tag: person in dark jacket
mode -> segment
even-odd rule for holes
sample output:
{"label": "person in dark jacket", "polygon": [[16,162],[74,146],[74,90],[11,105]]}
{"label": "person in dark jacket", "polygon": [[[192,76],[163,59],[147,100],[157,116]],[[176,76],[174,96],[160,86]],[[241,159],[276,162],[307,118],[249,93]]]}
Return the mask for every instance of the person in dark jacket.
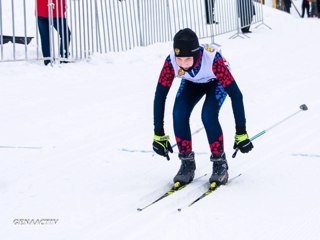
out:
{"label": "person in dark jacket", "polygon": [[284,4],[284,10],[288,13],[290,13],[291,3],[292,5],[291,0],[283,0]]}
{"label": "person in dark jacket", "polygon": [[199,45],[197,34],[187,27],[177,32],[174,38],[173,50],[166,59],[157,84],[154,101],[154,133],[153,150],[158,154],[165,157],[169,160],[169,152],[173,152],[169,140],[169,136],[165,135],[164,126],[164,115],[166,98],[175,77],[181,78],[181,83],[175,99],[173,113],[173,117],[175,137],[179,152],[178,156],[181,161],[181,166],[177,174],[174,178],[175,183],[184,185],[192,181],[194,177],[196,167],[192,143],[190,126],[189,121],[192,110],[202,97],[206,96],[202,108],[202,120],[206,132],[211,154],[210,160],[213,162],[212,174],[209,180],[210,184],[225,184],[228,180],[228,166],[224,149],[224,139],[220,123],[218,118],[220,109],[227,95],[231,98],[232,105],[235,121],[235,140],[234,149],[238,149],[243,153],[249,152],[253,147],[246,130],[246,121],[242,94],[231,73],[218,47],[214,45]]}
{"label": "person in dark jacket", "polygon": [[216,22],[214,16],[215,18],[214,13],[215,13],[214,10],[215,0],[205,0],[206,17],[206,23],[209,24],[216,24],[219,22]]}
{"label": "person in dark jacket", "polygon": [[304,18],[305,12],[306,10],[307,16],[308,17],[310,17],[310,7],[309,0],[303,0],[302,3],[302,12],[301,17]]}
{"label": "person in dark jacket", "polygon": [[[65,59],[67,59],[69,55],[69,51],[68,51],[70,43],[70,39],[71,33],[66,20],[66,0],[37,0],[36,4],[37,4],[36,12],[39,31],[40,34],[42,51],[44,59],[44,64],[46,65],[50,63],[49,57],[51,57],[50,44],[50,34],[49,30],[50,22],[49,16],[52,14],[52,23],[54,28],[58,31],[60,42],[59,44],[60,48],[60,56],[63,60],[60,62],[66,62]],[[48,8],[50,2],[52,2],[52,13],[49,10],[49,6]]]}
{"label": "person in dark jacket", "polygon": [[319,7],[320,3],[319,0],[310,0],[311,4],[311,8],[310,15],[312,17],[319,17]]}
{"label": "person in dark jacket", "polygon": [[238,13],[240,20],[241,25],[241,29],[242,33],[251,33],[250,28],[253,17],[255,14],[255,9],[252,0],[237,0],[238,6]]}

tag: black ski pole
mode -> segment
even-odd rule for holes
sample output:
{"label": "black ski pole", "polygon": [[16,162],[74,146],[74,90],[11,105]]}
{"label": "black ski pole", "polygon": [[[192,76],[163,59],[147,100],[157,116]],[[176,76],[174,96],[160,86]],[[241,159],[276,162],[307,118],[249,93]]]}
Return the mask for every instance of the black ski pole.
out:
{"label": "black ski pole", "polygon": [[[291,118],[302,111],[304,111],[308,110],[308,107],[304,104],[303,104],[300,106],[300,110],[294,113],[278,122],[266,129],[262,131],[254,136],[250,138],[250,141],[252,141],[261,136],[267,132],[275,127]],[[239,150],[239,148],[236,148],[234,154],[233,153],[232,158],[235,158],[237,153]]]}

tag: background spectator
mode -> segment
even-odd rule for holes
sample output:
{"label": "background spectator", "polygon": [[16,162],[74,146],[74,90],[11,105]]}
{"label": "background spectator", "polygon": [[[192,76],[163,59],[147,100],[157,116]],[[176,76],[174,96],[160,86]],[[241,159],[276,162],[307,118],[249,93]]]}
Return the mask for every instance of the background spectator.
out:
{"label": "background spectator", "polygon": [[211,24],[216,23],[217,25],[217,23],[214,18],[214,8],[215,0],[205,0],[206,17],[206,20],[207,24]]}
{"label": "background spectator", "polygon": [[252,0],[238,0],[238,13],[240,18],[241,24],[241,29],[242,33],[251,33],[250,28],[250,27],[253,17],[255,14],[254,4],[253,4]]}
{"label": "background spectator", "polygon": [[303,0],[302,3],[302,12],[301,17],[304,18],[305,12],[305,11],[307,12],[307,16],[310,17],[310,9],[309,0]]}
{"label": "background spectator", "polygon": [[[60,57],[64,59],[68,58],[69,54],[68,50],[70,43],[70,35],[71,35],[68,25],[67,27],[66,14],[66,0],[52,0],[52,19],[53,18],[52,22],[53,26],[58,32],[60,41],[59,46],[60,44]],[[37,0],[37,14],[38,26],[40,34],[43,57],[45,58],[44,63],[46,65],[50,63],[49,57],[51,57],[50,52],[50,24],[49,17],[51,14],[49,14],[49,9],[48,5],[50,0]],[[63,60],[60,62],[64,63],[67,61]]]}
{"label": "background spectator", "polygon": [[291,0],[283,0],[284,4],[284,10],[288,13],[290,13],[291,4]]}
{"label": "background spectator", "polygon": [[318,17],[318,8],[317,4],[318,6],[318,1],[316,0],[311,0],[311,14],[310,12],[311,17]]}

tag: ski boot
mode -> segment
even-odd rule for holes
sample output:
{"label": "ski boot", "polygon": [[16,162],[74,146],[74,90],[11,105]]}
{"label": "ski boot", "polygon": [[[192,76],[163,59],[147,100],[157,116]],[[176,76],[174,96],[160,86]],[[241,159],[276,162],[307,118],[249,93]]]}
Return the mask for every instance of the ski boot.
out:
{"label": "ski boot", "polygon": [[215,183],[218,185],[222,185],[227,183],[229,175],[228,174],[228,166],[227,161],[224,153],[216,155],[214,154],[211,155],[210,160],[211,161],[213,162],[213,171],[211,176],[209,180],[210,184]]}
{"label": "ski boot", "polygon": [[180,184],[184,185],[190,183],[194,178],[196,166],[194,157],[194,153],[192,150],[191,152],[183,153],[179,153],[179,158],[181,161],[181,165],[179,170],[177,174],[174,178],[174,182],[175,184],[179,182]]}

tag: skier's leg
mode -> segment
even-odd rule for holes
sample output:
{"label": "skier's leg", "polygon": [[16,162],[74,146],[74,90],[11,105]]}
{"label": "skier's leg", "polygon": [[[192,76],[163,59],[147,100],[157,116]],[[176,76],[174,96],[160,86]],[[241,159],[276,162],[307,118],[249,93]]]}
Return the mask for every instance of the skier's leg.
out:
{"label": "skier's leg", "polygon": [[174,182],[179,182],[183,184],[186,184],[192,181],[194,177],[196,166],[194,157],[194,153],[192,150],[191,132],[190,130],[189,119],[192,111],[197,102],[200,100],[203,95],[201,88],[201,84],[196,84],[186,80],[182,80],[181,85],[177,94],[174,106],[173,116],[174,124],[174,129],[176,137],[178,149],[179,149],[179,159],[181,160],[181,164],[180,168],[178,172],[174,178]]}
{"label": "skier's leg", "polygon": [[215,82],[210,82],[207,87],[208,89],[206,94],[206,98],[202,110],[202,120],[206,131],[209,144],[210,148],[212,154],[220,154],[224,152],[223,141],[223,135],[221,126],[218,118],[220,109],[227,95],[223,88],[219,83]]}
{"label": "skier's leg", "polygon": [[196,104],[201,98],[204,94],[202,91],[201,84],[197,84],[186,80],[182,80],[179,90],[178,90],[174,105],[173,113],[173,117],[174,129],[176,139],[179,150],[179,152],[188,152],[192,151],[191,133],[189,121],[190,116],[193,109]]}
{"label": "skier's leg", "polygon": [[212,155],[211,155],[210,159],[213,163],[213,171],[209,181],[210,183],[215,182],[219,184],[225,184],[228,180],[228,166],[224,151],[223,136],[222,129],[218,118],[220,109],[227,95],[223,88],[219,83],[215,82],[209,82],[208,85],[208,89],[202,111],[202,120],[204,124],[208,139]]}

